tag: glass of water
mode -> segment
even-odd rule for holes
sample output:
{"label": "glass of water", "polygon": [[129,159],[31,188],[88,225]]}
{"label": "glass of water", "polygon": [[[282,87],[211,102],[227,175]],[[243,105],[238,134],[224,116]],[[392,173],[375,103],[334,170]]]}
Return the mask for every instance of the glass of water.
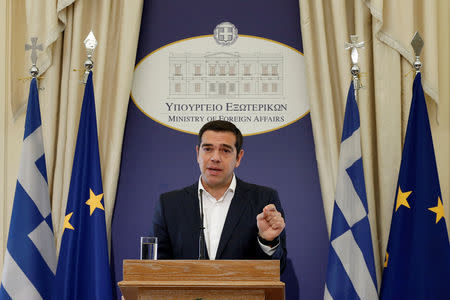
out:
{"label": "glass of water", "polygon": [[141,237],[140,240],[140,259],[143,260],[145,259],[156,260],[157,258],[158,237]]}

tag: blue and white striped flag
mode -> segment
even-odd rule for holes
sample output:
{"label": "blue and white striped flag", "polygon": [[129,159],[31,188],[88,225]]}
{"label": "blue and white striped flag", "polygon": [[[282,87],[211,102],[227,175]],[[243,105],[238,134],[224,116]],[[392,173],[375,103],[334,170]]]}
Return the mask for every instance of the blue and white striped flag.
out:
{"label": "blue and white striped flag", "polygon": [[42,299],[50,299],[56,270],[56,257],[55,244],[52,225],[48,186],[41,123],[37,84],[35,77],[31,80],[20,166],[16,188],[3,269],[0,293],[0,299],[21,299],[25,300]]}
{"label": "blue and white striped flag", "polygon": [[359,112],[355,97],[353,82],[349,87],[342,136],[337,184],[336,189],[331,232],[326,284],[324,299],[344,300],[356,299],[367,300],[378,299],[375,267],[370,226],[368,216],[368,210],[361,153]]}

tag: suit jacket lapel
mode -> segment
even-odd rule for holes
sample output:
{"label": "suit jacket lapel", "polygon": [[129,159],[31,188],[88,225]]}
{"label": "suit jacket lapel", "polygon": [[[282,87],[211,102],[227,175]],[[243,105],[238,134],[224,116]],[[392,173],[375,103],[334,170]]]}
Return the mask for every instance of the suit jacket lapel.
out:
{"label": "suit jacket lapel", "polygon": [[188,195],[186,198],[186,201],[183,201],[184,207],[187,217],[191,218],[192,224],[196,224],[197,227],[201,226],[200,225],[200,219],[198,193],[198,183],[197,183],[190,186],[185,189]]}
{"label": "suit jacket lapel", "polygon": [[245,198],[246,189],[242,183],[238,178],[237,180],[237,184],[235,193],[229,208],[219,243],[218,249],[216,255],[216,259],[220,258],[221,255],[224,249],[231,237],[241,216],[248,206],[248,203]]}
{"label": "suit jacket lapel", "polygon": [[198,196],[198,183],[193,185],[186,188],[187,196],[185,200],[186,201],[182,201],[184,210],[186,212],[185,216],[187,220],[186,224],[189,224],[194,232],[198,234],[200,229],[200,212]]}

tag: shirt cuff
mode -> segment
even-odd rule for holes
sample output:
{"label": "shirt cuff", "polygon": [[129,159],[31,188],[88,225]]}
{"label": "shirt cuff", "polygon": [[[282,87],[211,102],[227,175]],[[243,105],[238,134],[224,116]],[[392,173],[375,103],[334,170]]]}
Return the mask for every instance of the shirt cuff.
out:
{"label": "shirt cuff", "polygon": [[264,253],[265,253],[270,256],[272,256],[275,252],[278,246],[279,246],[279,242],[274,246],[272,247],[262,244],[258,238],[258,242],[260,246]]}

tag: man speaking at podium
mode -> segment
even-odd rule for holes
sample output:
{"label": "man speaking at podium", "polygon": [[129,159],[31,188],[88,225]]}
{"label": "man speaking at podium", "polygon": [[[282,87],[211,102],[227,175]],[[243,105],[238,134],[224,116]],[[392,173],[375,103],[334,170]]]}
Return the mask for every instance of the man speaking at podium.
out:
{"label": "man speaking at podium", "polygon": [[270,188],[247,183],[237,178],[233,170],[239,166],[244,154],[242,133],[234,124],[226,121],[211,121],[201,128],[199,134],[199,143],[196,147],[197,159],[201,174],[198,182],[182,189],[162,194],[156,205],[153,221],[153,235],[158,237],[158,259],[280,259],[281,270],[284,269],[286,257],[286,244],[284,215],[277,192]]}

